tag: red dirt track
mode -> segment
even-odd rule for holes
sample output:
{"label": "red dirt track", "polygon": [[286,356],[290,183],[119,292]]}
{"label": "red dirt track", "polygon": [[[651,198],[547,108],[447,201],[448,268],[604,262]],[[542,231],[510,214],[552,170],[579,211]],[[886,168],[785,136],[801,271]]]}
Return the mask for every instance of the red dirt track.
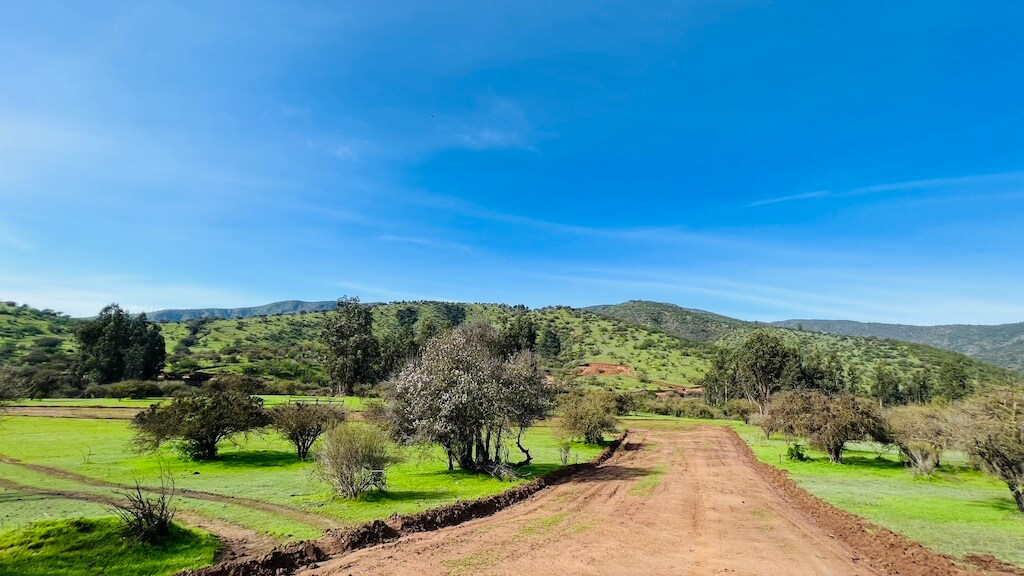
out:
{"label": "red dirt track", "polygon": [[305,576],[412,574],[509,574],[595,575],[600,574],[721,574],[809,576],[901,574],[911,576],[939,576],[976,573],[1021,574],[997,563],[976,562],[985,572],[962,569],[950,559],[821,502],[803,491],[775,469],[757,463],[747,447],[730,428],[700,426],[687,429],[645,429],[632,431],[628,443],[603,465],[541,492],[519,504],[488,517],[436,531],[409,535],[388,543],[339,556],[297,572]]}

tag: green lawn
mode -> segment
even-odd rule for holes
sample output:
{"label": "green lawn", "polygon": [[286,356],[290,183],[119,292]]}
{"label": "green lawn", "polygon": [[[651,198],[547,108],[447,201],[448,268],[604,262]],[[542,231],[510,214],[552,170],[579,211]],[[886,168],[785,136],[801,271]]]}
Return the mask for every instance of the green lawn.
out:
{"label": "green lawn", "polygon": [[844,464],[830,464],[824,454],[809,448],[810,462],[796,462],[785,459],[786,443],[780,439],[765,440],[760,428],[736,424],[735,428],[761,461],[788,471],[791,478],[808,491],[836,506],[857,514],[941,552],[962,556],[968,553],[988,554],[1024,567],[1024,515],[1016,510],[1006,485],[980,472],[964,467],[962,456],[950,453],[936,476],[929,478],[916,477],[898,461],[894,453],[879,456],[867,445],[854,445],[844,453]]}
{"label": "green lawn", "polygon": [[168,541],[159,545],[133,544],[121,538],[118,521],[113,518],[83,520],[79,519],[38,522],[22,529],[0,532],[0,574],[27,576],[93,576],[99,574],[130,574],[134,576],[158,576],[176,573],[181,570],[208,565],[213,561],[218,545],[214,538],[206,534],[175,526]]}
{"label": "green lawn", "polygon": [[[19,460],[64,470],[103,481],[130,485],[136,479],[145,484],[157,484],[161,468],[171,471],[177,487],[261,500],[317,514],[345,523],[353,523],[421,510],[463,499],[471,499],[499,492],[517,483],[502,482],[484,475],[448,471],[440,450],[408,450],[406,461],[388,471],[389,491],[353,501],[332,498],[325,486],[312,478],[313,464],[297,460],[289,444],[273,434],[255,434],[222,444],[221,458],[213,462],[197,463],[184,460],[169,448],[158,454],[134,454],[130,449],[131,431],[125,421],[28,417],[9,417],[0,428],[0,453]],[[217,516],[279,536],[308,537],[311,527],[267,520],[272,514],[235,505],[181,498],[181,507]],[[559,467],[557,443],[551,428],[543,426],[527,431],[523,443],[533,450],[534,463],[523,471],[533,476]],[[7,464],[0,464],[4,477],[22,484],[62,490],[80,489],[110,494],[110,488],[88,486],[68,479],[55,478]],[[601,447],[575,445],[570,461],[587,461],[597,456]],[[519,457],[513,446],[510,457]]]}

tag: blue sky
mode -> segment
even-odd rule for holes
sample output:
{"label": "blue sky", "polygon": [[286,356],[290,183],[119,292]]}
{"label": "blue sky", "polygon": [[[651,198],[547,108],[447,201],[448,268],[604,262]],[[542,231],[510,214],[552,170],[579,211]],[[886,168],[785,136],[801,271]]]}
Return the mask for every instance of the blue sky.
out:
{"label": "blue sky", "polygon": [[74,3],[2,2],[0,14],[0,297],[87,316],[113,300],[136,312],[161,308],[253,305],[281,299],[330,299],[347,293],[368,300],[420,299],[582,305],[648,298],[758,320],[817,317],[914,323],[994,323],[1024,321],[1024,42],[1020,41],[1021,3],[645,2],[516,2],[505,3],[173,2]]}

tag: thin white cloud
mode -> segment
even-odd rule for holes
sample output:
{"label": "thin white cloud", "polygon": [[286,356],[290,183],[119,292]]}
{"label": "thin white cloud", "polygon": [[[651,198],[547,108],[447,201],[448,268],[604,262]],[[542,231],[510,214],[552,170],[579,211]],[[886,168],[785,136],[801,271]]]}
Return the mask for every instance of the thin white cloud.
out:
{"label": "thin white cloud", "polygon": [[467,252],[474,250],[470,246],[465,244],[431,238],[408,236],[385,234],[378,237],[381,241],[389,242],[410,244],[427,247],[445,248],[449,248]]}
{"label": "thin white cloud", "polygon": [[356,282],[344,281],[338,281],[330,284],[345,289],[355,291],[362,301],[375,301],[408,300],[450,301],[452,299],[433,295],[398,290]]}
{"label": "thin white cloud", "polygon": [[831,192],[822,190],[823,191],[816,191],[779,197],[764,199],[752,202],[745,206],[749,208],[788,202],[812,199],[828,197],[832,195]]}

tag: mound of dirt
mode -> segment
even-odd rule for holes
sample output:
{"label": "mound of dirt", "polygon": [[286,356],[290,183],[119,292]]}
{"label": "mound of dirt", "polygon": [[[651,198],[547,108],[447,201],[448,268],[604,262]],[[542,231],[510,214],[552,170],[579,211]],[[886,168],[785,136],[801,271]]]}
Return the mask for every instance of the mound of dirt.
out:
{"label": "mound of dirt", "polygon": [[617,375],[621,375],[632,378],[636,378],[632,367],[623,365],[619,365],[604,363],[589,363],[580,367],[579,374],[585,376]]}

